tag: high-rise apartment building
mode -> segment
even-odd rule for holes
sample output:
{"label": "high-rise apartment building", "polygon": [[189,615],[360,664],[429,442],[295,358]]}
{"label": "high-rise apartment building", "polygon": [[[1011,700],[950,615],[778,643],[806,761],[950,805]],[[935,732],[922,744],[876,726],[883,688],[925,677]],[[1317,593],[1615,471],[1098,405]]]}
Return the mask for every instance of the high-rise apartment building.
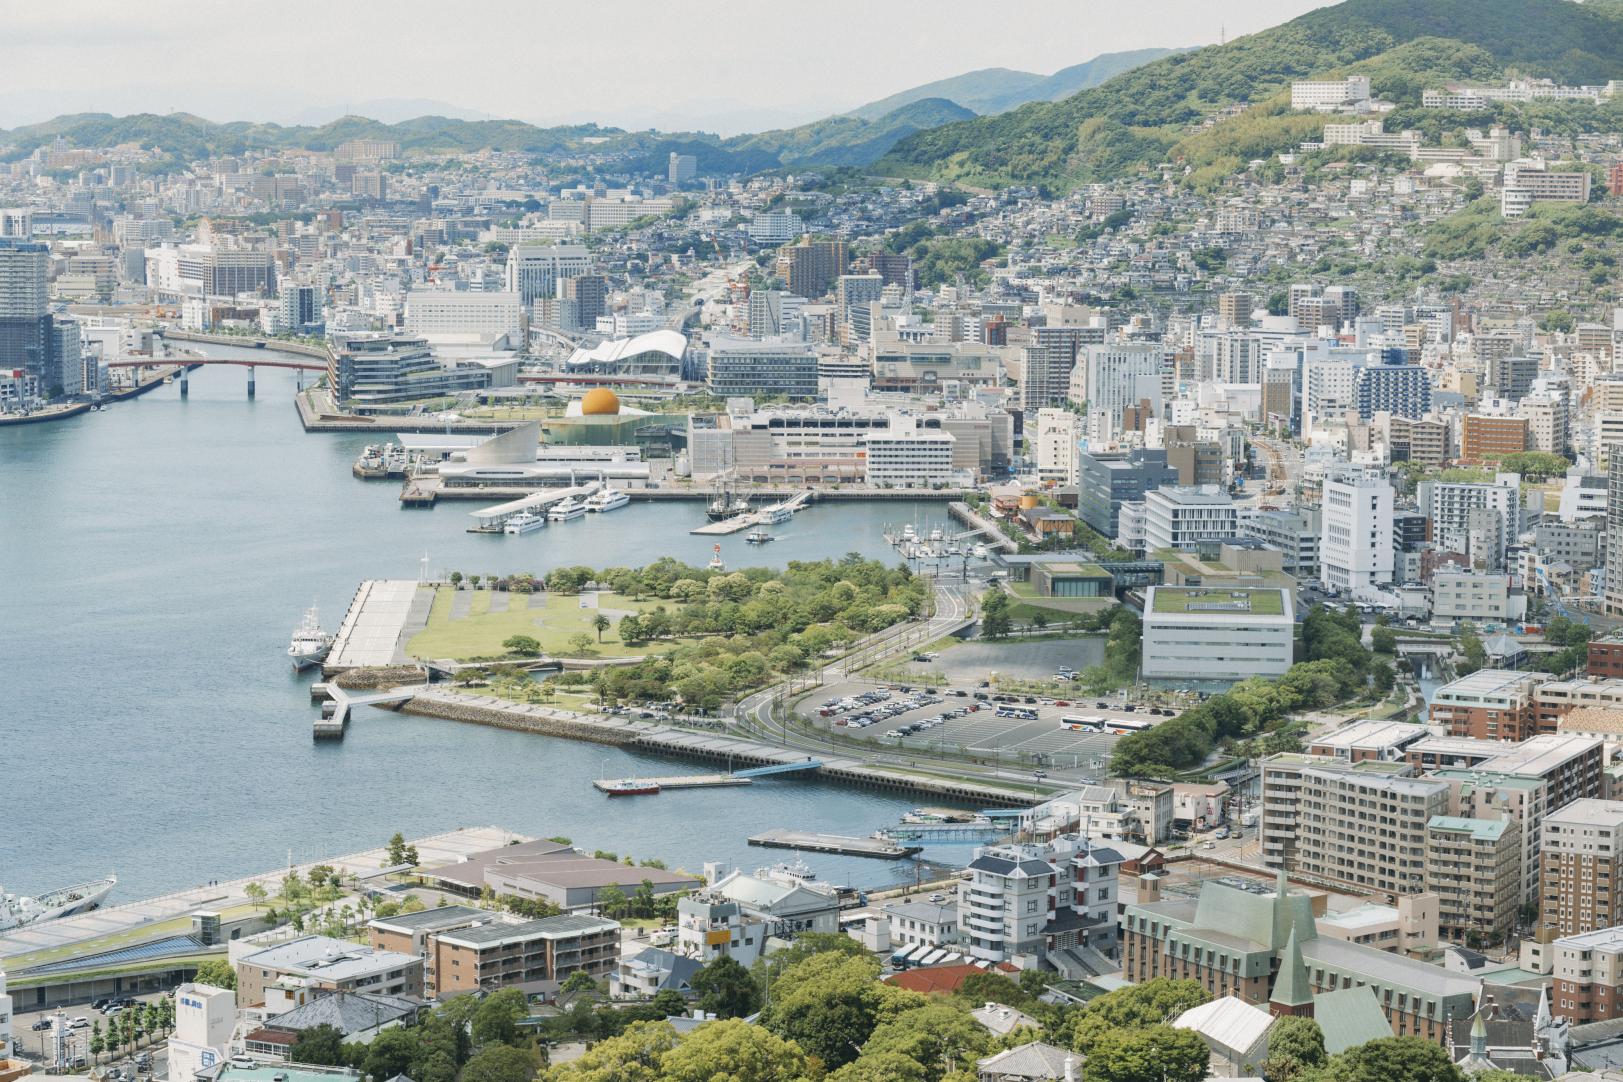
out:
{"label": "high-rise apartment building", "polygon": [[1529,423],[1527,417],[1498,417],[1467,414],[1462,420],[1461,461],[1472,464],[1496,461],[1508,455],[1521,453],[1528,449]]}
{"label": "high-rise apartment building", "polygon": [[683,154],[673,151],[669,153],[668,164],[668,181],[673,184],[680,184],[690,182],[696,177],[698,168],[698,161],[696,156],[691,154]]}
{"label": "high-rise apartment building", "polygon": [[778,276],[785,281],[788,292],[810,299],[822,298],[831,290],[839,276],[845,273],[849,259],[846,241],[838,238],[817,240],[805,235],[798,243],[779,249],[776,269]]}
{"label": "high-rise apartment building", "polygon": [[1496,818],[1471,818],[1441,815],[1430,818],[1426,828],[1426,881],[1428,889],[1439,897],[1439,931],[1448,938],[1457,941],[1478,936],[1495,945],[1503,943],[1513,929],[1520,903],[1520,825],[1506,813]]}
{"label": "high-rise apartment building", "polygon": [[1623,616],[1623,455],[1613,455],[1608,465],[1606,505],[1606,532],[1604,609],[1608,616]]}
{"label": "high-rise apartment building", "polygon": [[1623,869],[1618,859],[1623,846],[1623,802],[1582,798],[1544,816],[1541,855],[1540,924],[1564,936],[1583,934],[1623,924]]}
{"label": "high-rise apartment building", "polygon": [[47,308],[47,287],[50,252],[46,245],[21,239],[3,238],[0,242],[0,369],[29,371],[45,385],[52,348],[51,320]]}

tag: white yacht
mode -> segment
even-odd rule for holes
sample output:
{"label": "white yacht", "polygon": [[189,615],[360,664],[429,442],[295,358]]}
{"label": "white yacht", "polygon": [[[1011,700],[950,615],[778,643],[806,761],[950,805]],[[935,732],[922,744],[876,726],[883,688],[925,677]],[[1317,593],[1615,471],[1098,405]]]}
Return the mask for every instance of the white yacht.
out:
{"label": "white yacht", "polygon": [[624,492],[609,487],[605,487],[594,493],[585,501],[585,510],[592,512],[607,512],[626,506],[630,503],[629,496]]}
{"label": "white yacht", "polygon": [[35,897],[24,896],[0,891],[0,932],[34,923],[57,919],[94,908],[102,902],[116,885],[116,876],[110,875],[104,879],[48,892]]}
{"label": "white yacht", "polygon": [[792,511],[781,505],[774,505],[758,512],[758,521],[767,525],[779,524],[791,519],[793,515]]}
{"label": "white yacht", "polygon": [[566,497],[565,499],[553,505],[546,516],[550,522],[565,522],[584,517],[586,510],[585,505],[572,497]]}
{"label": "white yacht", "polygon": [[295,670],[301,670],[321,663],[330,651],[334,637],[320,627],[316,606],[306,609],[302,622],[294,631],[287,651]]}
{"label": "white yacht", "polygon": [[503,533],[509,535],[522,535],[543,528],[546,524],[546,519],[542,516],[533,512],[523,511],[507,519],[503,526]]}

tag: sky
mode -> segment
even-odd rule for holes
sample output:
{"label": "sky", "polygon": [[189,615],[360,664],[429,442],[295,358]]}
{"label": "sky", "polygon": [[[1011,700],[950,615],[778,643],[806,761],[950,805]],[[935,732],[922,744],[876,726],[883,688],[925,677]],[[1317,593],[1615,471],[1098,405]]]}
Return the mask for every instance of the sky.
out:
{"label": "sky", "polygon": [[229,4],[222,0],[5,0],[3,61],[0,65],[0,127],[13,127],[70,112],[190,112],[210,119],[318,123],[352,111],[390,121],[431,112],[555,123],[592,121],[621,127],[698,128],[727,134],[816,119],[926,82],[989,66],[1048,73],[1113,50],[1208,45],[1282,22],[1323,4],[1323,0],[803,0],[736,0],[729,6],[658,0],[461,0],[284,0]]}

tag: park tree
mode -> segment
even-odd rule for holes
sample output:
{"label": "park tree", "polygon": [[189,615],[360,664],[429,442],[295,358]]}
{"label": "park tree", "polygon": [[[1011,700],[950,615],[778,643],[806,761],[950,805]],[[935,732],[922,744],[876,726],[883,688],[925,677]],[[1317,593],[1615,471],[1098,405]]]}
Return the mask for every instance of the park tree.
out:
{"label": "park tree", "polygon": [[475,1044],[482,1047],[491,1044],[515,1044],[519,1036],[518,1023],[529,1014],[528,1004],[524,993],[520,989],[512,988],[494,992],[481,1001],[472,1016],[472,1033]]}
{"label": "park tree", "polygon": [[541,654],[541,645],[536,638],[526,635],[515,635],[510,637],[503,642],[503,647],[510,653],[522,656],[533,657]]}
{"label": "park tree", "polygon": [[536,1075],[537,1063],[533,1052],[505,1044],[492,1044],[483,1048],[468,1060],[460,1074],[460,1082],[530,1082]]}
{"label": "park tree", "polygon": [[362,1068],[372,1079],[386,1080],[405,1074],[409,1076],[419,1052],[417,1032],[416,1028],[393,1027],[379,1032],[367,1046]]}
{"label": "park tree", "polygon": [[699,1008],[723,1018],[740,1018],[752,1014],[759,1008],[761,1000],[760,992],[749,972],[732,957],[723,955],[705,965],[693,978],[691,984],[693,991],[699,994]]}
{"label": "park tree", "polygon": [[193,979],[197,983],[234,991],[236,987],[236,974],[234,968],[226,961],[219,959],[211,959],[200,964]]}
{"label": "park tree", "polygon": [[995,640],[1007,637],[1011,628],[1008,596],[998,587],[993,587],[983,598],[981,604],[981,629],[984,636]]}
{"label": "park tree", "polygon": [[627,898],[623,890],[617,885],[611,883],[597,890],[597,906],[600,912],[607,916],[623,913],[627,906]]}
{"label": "park tree", "polygon": [[597,642],[602,643],[603,633],[611,627],[611,621],[609,617],[600,611],[593,616],[592,625],[597,635]]}
{"label": "park tree", "polygon": [[385,866],[396,866],[405,863],[404,852],[406,844],[402,833],[397,831],[389,840],[386,847]]}
{"label": "park tree", "polygon": [[827,1082],[926,1082],[927,1077],[924,1066],[900,1052],[885,1052],[865,1053],[827,1076]]}
{"label": "park tree", "polygon": [[247,884],[244,888],[244,894],[256,909],[262,909],[268,897],[267,892],[261,884],[255,881]]}
{"label": "park tree", "polygon": [[1335,1082],[1465,1082],[1465,1077],[1441,1045],[1415,1036],[1377,1038],[1329,1058],[1323,1070],[1324,1075]]}
{"label": "park tree", "polygon": [[339,1066],[344,1065],[343,1033],[331,1024],[324,1023],[301,1032],[290,1048],[289,1057],[291,1062],[316,1065]]}
{"label": "park tree", "polygon": [[1283,1016],[1275,1021],[1269,1031],[1268,1056],[1262,1066],[1263,1076],[1270,1082],[1291,1082],[1305,1073],[1323,1066],[1327,1059],[1322,1031],[1318,1023],[1310,1017]]}
{"label": "park tree", "polygon": [[660,1082],[664,1077],[662,1067],[666,1057],[678,1044],[675,1028],[665,1021],[633,1022],[622,1034],[599,1042],[577,1060],[550,1070],[546,1076],[546,1082]]}
{"label": "park tree", "polygon": [[1210,994],[1197,981],[1156,978],[1139,984],[1116,990],[1094,999],[1082,1011],[1073,1013],[1068,1022],[1068,1044],[1078,1051],[1088,1053],[1094,1042],[1107,1032],[1116,1029],[1134,1029],[1157,1025],[1211,999]]}
{"label": "park tree", "polygon": [[916,1009],[907,1011],[877,1026],[863,1048],[863,1055],[893,1053],[905,1056],[921,1065],[925,1082],[940,1082],[947,1073],[963,1068],[988,1052],[992,1045],[991,1034],[960,1007],[945,1002],[933,1002]]}
{"label": "park tree", "polygon": [[1106,1031],[1094,1040],[1084,1065],[1084,1082],[1201,1082],[1206,1076],[1210,1058],[1208,1046],[1196,1032],[1159,1024],[1137,1029],[1118,1028]]}
{"label": "park tree", "polygon": [[779,1036],[792,1041],[833,1068],[849,1063],[875,1030],[882,1003],[878,964],[870,958],[830,953],[812,956],[789,967],[771,986],[771,1003],[762,1016],[763,1025]]}
{"label": "park tree", "polygon": [[1395,632],[1388,627],[1378,626],[1371,630],[1371,646],[1376,653],[1390,655],[1396,652],[1396,645],[1397,641]]}
{"label": "park tree", "polygon": [[761,1027],[749,1024],[740,1019],[730,1019],[704,1024],[684,1038],[662,1058],[660,1079],[664,1082],[813,1082],[822,1078],[822,1066],[795,1043],[782,1038]]}

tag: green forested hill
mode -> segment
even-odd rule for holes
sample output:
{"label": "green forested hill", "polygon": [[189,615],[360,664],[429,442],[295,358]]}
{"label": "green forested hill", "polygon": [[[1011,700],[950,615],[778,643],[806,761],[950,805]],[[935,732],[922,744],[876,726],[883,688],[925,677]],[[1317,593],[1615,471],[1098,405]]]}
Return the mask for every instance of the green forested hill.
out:
{"label": "green forested hill", "polygon": [[876,120],[906,105],[928,98],[946,99],[978,114],[996,114],[1031,101],[1054,101],[1086,88],[1098,85],[1110,78],[1173,52],[1165,48],[1144,49],[1103,54],[1046,76],[1031,72],[1000,68],[981,69],[914,87],[852,110],[848,114],[867,120]]}
{"label": "green forested hill", "polygon": [[901,142],[881,163],[881,170],[897,175],[956,179],[979,185],[1034,183],[1057,189],[1109,177],[1180,154],[1191,125],[1227,105],[1253,105],[1243,116],[1218,126],[1214,143],[1249,126],[1249,146],[1272,150],[1273,138],[1256,139],[1259,130],[1282,138],[1304,125],[1302,117],[1285,117],[1278,97],[1292,80],[1356,67],[1375,76],[1376,93],[1405,100],[1433,79],[1498,77],[1507,67],[1568,82],[1604,82],[1623,70],[1623,24],[1612,5],[1582,5],[1563,0],[1351,0],[1223,45],[1165,57],[1056,103],[1033,103],[999,116],[978,118],[918,133]]}
{"label": "green forested hill", "polygon": [[774,157],[785,166],[848,165],[867,165],[881,158],[900,140],[917,132],[975,116],[972,111],[946,99],[928,98],[909,103],[875,120],[866,120],[853,115],[834,116],[797,127],[735,137],[722,144],[735,153],[765,153]]}

